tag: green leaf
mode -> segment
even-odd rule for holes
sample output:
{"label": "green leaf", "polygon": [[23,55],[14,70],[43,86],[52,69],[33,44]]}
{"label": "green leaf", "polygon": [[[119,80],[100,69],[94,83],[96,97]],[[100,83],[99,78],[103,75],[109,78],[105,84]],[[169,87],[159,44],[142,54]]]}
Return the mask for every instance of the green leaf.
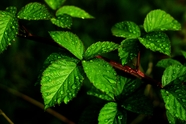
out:
{"label": "green leaf", "polygon": [[170,56],[171,52],[171,45],[168,37],[165,33],[161,32],[151,32],[149,33],[144,36],[139,38],[140,43],[144,45],[147,48],[153,51],[158,51],[162,53]]}
{"label": "green leaf", "polygon": [[182,65],[179,61],[169,58],[165,59],[163,59],[159,61],[158,62],[156,65],[158,67],[166,68],[171,65],[176,65],[174,64],[178,65]]}
{"label": "green leaf", "polygon": [[97,42],[88,47],[86,51],[85,52],[84,57],[87,59],[89,59],[97,55],[98,55],[109,52],[115,50],[119,47],[119,45],[113,42],[105,41],[103,42]]}
{"label": "green leaf", "polygon": [[83,76],[82,76],[80,68],[76,65],[78,64],[73,61],[63,59],[59,59],[51,64],[43,73],[42,79],[41,82],[41,90],[42,96],[44,100],[45,108],[46,109],[49,107],[53,106],[56,104],[61,104],[61,102],[68,103],[69,101],[70,100],[76,96],[80,88],[83,81]]}
{"label": "green leaf", "polygon": [[88,95],[92,95],[104,100],[111,101],[115,100],[112,98],[104,92],[102,92],[102,91],[98,89],[93,86],[92,87],[87,93]]}
{"label": "green leaf", "polygon": [[118,76],[117,84],[116,87],[115,96],[120,96],[118,95],[122,94],[124,87],[128,81],[128,79],[127,78],[122,76]]}
{"label": "green leaf", "polygon": [[173,115],[175,115],[173,116],[182,120],[186,120],[186,94],[185,96],[186,92],[186,89],[184,85],[182,85],[179,81],[179,84],[174,84],[170,83],[172,84],[166,86],[165,89],[161,90],[162,97],[165,103],[165,107],[170,114]]}
{"label": "green leaf", "polygon": [[140,37],[141,34],[140,29],[134,22],[127,21],[123,21],[123,22],[116,23],[112,28],[111,30],[113,35],[119,37],[128,38],[132,39],[130,38],[136,38]]}
{"label": "green leaf", "polygon": [[70,29],[70,28],[72,25],[72,19],[69,15],[63,14],[65,15],[60,15],[56,17],[58,18],[51,18],[51,22],[55,25],[62,28],[66,28]]}
{"label": "green leaf", "polygon": [[186,60],[186,51],[181,51],[183,55],[185,58]]}
{"label": "green leaf", "polygon": [[67,49],[69,51],[75,56],[79,59],[83,59],[84,47],[83,43],[82,42],[78,37],[78,36],[70,32],[58,31],[50,31],[49,33],[51,37],[52,37],[54,41],[58,43],[60,45]]}
{"label": "green leaf", "polygon": [[6,11],[0,11],[0,52],[1,54],[3,50],[4,51],[8,46],[9,45],[11,45],[11,41],[15,39],[16,35],[18,32],[18,22],[17,18],[14,17],[16,16],[11,13]]}
{"label": "green leaf", "polygon": [[90,81],[95,87],[103,92],[104,92],[108,95],[113,99],[114,99],[114,93],[116,85],[116,82],[117,78],[115,70],[114,70],[110,64],[101,59],[92,59],[94,60],[86,61],[82,61],[82,64],[85,72],[87,76]]}
{"label": "green leaf", "polygon": [[17,12],[17,8],[13,6],[10,6],[6,8],[6,11],[11,13],[15,16]]}
{"label": "green leaf", "polygon": [[162,81],[162,85],[165,86],[173,81],[178,78],[182,76],[186,75],[186,67],[179,64],[175,65],[172,65],[166,68],[164,72],[163,71]]}
{"label": "green leaf", "polygon": [[122,62],[122,65],[126,64],[132,60],[133,58],[137,57],[138,51],[139,53],[139,42],[137,40],[133,39],[126,39],[122,41],[120,46],[118,50],[118,54]]}
{"label": "green leaf", "polygon": [[175,31],[176,30],[180,30],[181,28],[181,24],[170,15],[165,12],[165,11],[157,9],[157,10],[150,11],[147,15],[144,21],[144,28],[146,32],[157,31],[164,31],[171,30]]}
{"label": "green leaf", "polygon": [[64,6],[58,9],[56,13],[56,16],[63,15],[63,14],[67,14],[73,17],[75,17],[85,19],[89,19],[94,18],[94,17],[85,11],[78,7],[74,6],[66,6],[68,5]]}
{"label": "green leaf", "polygon": [[32,2],[34,3],[30,3],[23,7],[22,8],[18,13],[17,17],[20,19],[31,20],[47,20],[51,19],[52,15],[50,14],[45,6],[37,2]]}
{"label": "green leaf", "polygon": [[167,118],[169,122],[169,124],[185,124],[186,122],[186,121],[182,121],[174,116],[169,113],[171,112],[167,111],[166,112]]}
{"label": "green leaf", "polygon": [[55,10],[61,7],[62,5],[66,0],[45,0],[45,1],[48,5],[48,6],[54,10]]}
{"label": "green leaf", "polygon": [[122,102],[122,107],[129,111],[131,111],[135,113],[145,114],[152,115],[153,111],[153,106],[150,100],[145,96],[143,91],[139,91],[139,92],[134,93],[136,94],[130,95],[132,96],[128,98]]}
{"label": "green leaf", "polygon": [[110,102],[104,105],[104,106],[100,111],[98,118],[99,123],[97,124],[126,124],[126,114],[127,113],[123,114],[117,110],[117,103],[113,102]]}

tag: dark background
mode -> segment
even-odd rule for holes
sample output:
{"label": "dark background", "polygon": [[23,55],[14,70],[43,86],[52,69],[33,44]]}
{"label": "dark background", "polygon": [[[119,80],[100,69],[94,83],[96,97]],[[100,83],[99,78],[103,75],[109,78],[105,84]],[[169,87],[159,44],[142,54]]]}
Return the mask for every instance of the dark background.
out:
{"label": "dark background", "polygon": [[[182,26],[182,30],[177,32],[167,32],[172,44],[172,56],[179,60],[183,60],[181,56],[180,50],[186,50],[186,38],[185,40],[186,32],[185,28],[186,18],[186,0],[114,0],[67,0],[64,5],[73,5],[82,8],[95,17],[95,19],[82,20],[74,18],[73,21],[72,32],[78,35],[84,43],[86,47],[97,41],[113,41],[117,43],[121,42],[121,38],[115,38],[111,33],[110,28],[116,23],[122,21],[132,21],[139,25],[142,25],[146,14],[151,10],[156,9],[160,9],[164,10],[180,22]],[[16,41],[9,46],[7,50],[0,54],[0,84],[14,89],[43,103],[43,100],[40,91],[40,85],[35,85],[43,63],[48,55],[56,51],[56,47],[22,38],[16,38]],[[15,95],[8,92],[0,87],[0,107],[12,121],[16,124],[64,124],[61,121],[34,105]],[[84,109],[92,102],[96,100],[99,102],[99,100],[88,96],[85,94],[86,88],[83,88],[79,93],[77,98],[73,99],[70,103],[66,105],[62,103],[61,105],[52,108],[66,117],[77,123]],[[47,31],[55,30],[55,26],[50,23],[50,21],[21,21],[28,29],[32,33],[39,36],[49,37]],[[163,108],[162,107],[162,101],[159,101],[160,105],[154,108],[154,116],[143,119],[140,123],[149,123],[153,124],[162,123],[166,124],[167,123]],[[166,57],[158,53],[153,53],[148,50],[144,50],[142,53],[141,63],[145,72],[147,70],[149,61],[155,64],[160,59]],[[46,4],[43,0],[38,1],[30,0],[2,0],[0,3],[0,10],[4,10],[7,6],[16,6],[20,10],[25,5],[30,2],[40,2]],[[128,122],[132,121],[138,115],[129,113],[130,115]],[[0,115],[0,124],[8,124],[8,122]],[[105,56],[115,59],[119,57],[114,53]],[[155,69],[151,75],[158,78],[157,73],[160,73]]]}

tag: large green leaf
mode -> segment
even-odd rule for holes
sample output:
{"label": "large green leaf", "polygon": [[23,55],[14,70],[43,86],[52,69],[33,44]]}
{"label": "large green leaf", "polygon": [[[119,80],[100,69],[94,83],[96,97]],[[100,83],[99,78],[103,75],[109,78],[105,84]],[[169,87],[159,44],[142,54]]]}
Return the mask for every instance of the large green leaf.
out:
{"label": "large green leaf", "polygon": [[69,15],[63,14],[65,15],[60,15],[56,17],[58,18],[51,18],[51,22],[59,27],[64,28],[70,28],[72,24],[72,19]]}
{"label": "large green leaf", "polygon": [[123,21],[123,22],[116,23],[112,28],[111,30],[113,35],[117,36],[117,37],[132,38],[136,38],[140,37],[141,34],[140,29],[134,22],[127,21]]}
{"label": "large green leaf", "polygon": [[173,115],[175,115],[173,116],[182,120],[186,120],[186,94],[185,96],[186,92],[186,87],[179,82],[180,83],[175,84],[171,83],[171,84],[166,86],[165,89],[161,90],[161,92],[163,99],[165,103],[165,107],[170,114]]}
{"label": "large green leaf", "polygon": [[60,45],[67,49],[69,51],[75,56],[79,59],[83,59],[84,47],[83,43],[82,42],[78,37],[78,36],[70,32],[58,31],[50,31],[49,33],[51,37],[52,37],[54,41],[58,43]]}
{"label": "large green leaf", "polygon": [[158,67],[166,68],[171,65],[177,64],[178,65],[182,65],[179,61],[169,58],[165,59],[163,59],[159,61],[158,62],[156,65]]}
{"label": "large green leaf", "polygon": [[17,17],[20,19],[31,20],[49,20],[52,16],[49,12],[45,6],[37,2],[32,2],[34,3],[30,3],[23,7],[22,8],[18,13]]}
{"label": "large green leaf", "polygon": [[186,77],[186,67],[179,64],[175,64],[177,65],[172,65],[166,68],[164,72],[163,71],[162,81],[162,85],[165,86],[173,81],[178,78],[185,75]]}
{"label": "large green leaf", "polygon": [[152,116],[153,110],[153,106],[150,100],[151,99],[149,99],[145,96],[143,91],[142,90],[135,93],[136,94],[130,95],[132,96],[128,98],[123,101],[122,102],[122,107],[129,111],[131,111],[135,113],[146,114],[151,114]]}
{"label": "large green leaf", "polygon": [[66,6],[68,5],[64,6],[58,9],[56,13],[56,16],[63,15],[63,14],[67,14],[73,17],[75,17],[85,19],[94,18],[94,17],[85,11],[78,7],[74,6]]}
{"label": "large green leaf", "polygon": [[18,21],[15,16],[15,15],[7,11],[0,11],[0,53],[5,50],[8,46],[9,45],[11,45],[11,41],[15,39],[16,35],[18,32]]}
{"label": "large green leaf", "polygon": [[87,59],[94,57],[94,56],[109,52],[114,50],[118,48],[119,46],[119,45],[113,42],[105,41],[103,42],[97,42],[88,47],[86,51],[85,52],[84,57]]}
{"label": "large green leaf", "polygon": [[110,102],[104,105],[104,106],[100,111],[98,118],[99,123],[97,124],[126,124],[126,113],[122,113],[119,111],[118,111],[117,107],[117,103],[113,102]]}
{"label": "large green leaf", "polygon": [[86,61],[82,61],[82,64],[85,72],[87,76],[90,81],[95,87],[103,92],[104,92],[108,95],[113,99],[114,99],[114,93],[116,85],[116,81],[117,79],[115,70],[114,70],[110,64],[101,59],[92,59],[94,60]]}
{"label": "large green leaf", "polygon": [[41,82],[41,90],[42,96],[44,100],[45,108],[46,109],[49,107],[53,106],[56,104],[61,104],[61,102],[68,103],[69,101],[70,100],[75,97],[80,88],[83,81],[83,77],[80,69],[77,65],[72,59],[72,61],[64,59],[59,59],[51,64],[43,73],[42,79]]}
{"label": "large green leaf", "polygon": [[158,51],[165,54],[170,56],[171,52],[171,45],[168,37],[165,33],[161,32],[151,32],[149,33],[144,36],[139,38],[139,41],[147,48],[153,51]]}
{"label": "large green leaf", "polygon": [[61,5],[66,1],[64,0],[45,0],[45,1],[48,5],[48,6],[54,10],[55,10],[61,7]]}
{"label": "large green leaf", "polygon": [[183,121],[179,119],[176,117],[174,116],[176,115],[171,115],[169,111],[167,109],[166,114],[167,118],[169,122],[169,124],[185,124],[186,122],[186,121]]}
{"label": "large green leaf", "polygon": [[139,53],[139,42],[137,40],[133,39],[126,39],[122,41],[120,46],[118,50],[118,54],[122,62],[122,65],[126,64],[132,60],[133,58],[137,57],[138,51]]}
{"label": "large green leaf", "polygon": [[102,91],[98,89],[93,86],[92,87],[87,93],[88,95],[92,95],[104,100],[110,101],[114,101],[115,100],[104,92],[102,92]]}
{"label": "large green leaf", "polygon": [[179,22],[175,20],[172,16],[166,13],[165,11],[157,9],[157,10],[150,11],[147,15],[144,21],[144,28],[146,32],[157,31],[175,30],[180,30],[181,28],[181,26]]}

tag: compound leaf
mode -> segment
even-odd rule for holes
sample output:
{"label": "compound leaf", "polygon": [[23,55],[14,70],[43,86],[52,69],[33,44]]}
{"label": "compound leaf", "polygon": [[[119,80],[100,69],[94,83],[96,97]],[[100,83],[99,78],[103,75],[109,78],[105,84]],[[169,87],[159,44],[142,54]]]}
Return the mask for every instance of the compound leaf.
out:
{"label": "compound leaf", "polygon": [[157,31],[175,30],[173,31],[177,30],[180,30],[181,28],[181,24],[170,15],[164,11],[159,9],[151,11],[147,14],[147,15],[144,21],[144,28],[146,32]]}
{"label": "compound leaf", "polygon": [[132,39],[130,38],[136,38],[140,37],[141,34],[140,29],[134,22],[127,21],[123,21],[123,22],[116,23],[112,28],[111,30],[113,35],[119,37],[128,38]]}
{"label": "compound leaf", "polygon": [[88,95],[92,95],[97,97],[101,99],[109,101],[114,100],[113,98],[112,98],[104,92],[102,92],[102,91],[98,89],[93,86],[92,87],[87,93]]}
{"label": "compound leaf", "polygon": [[115,70],[113,69],[111,65],[103,60],[99,59],[92,59],[94,60],[86,61],[82,61],[82,64],[85,72],[87,76],[91,83],[93,83],[94,86],[101,91],[104,92],[108,95],[113,99],[114,99],[114,93],[116,85],[116,82],[117,78]]}
{"label": "compound leaf", "polygon": [[133,95],[122,102],[122,107],[129,111],[131,111],[135,113],[145,114],[149,114],[152,115],[153,111],[153,106],[149,99],[145,96],[143,92],[139,91],[141,92],[138,92]]}
{"label": "compound leaf", "polygon": [[6,8],[6,12],[7,11],[13,14],[14,15],[16,15],[17,11],[17,8],[13,6],[10,6]]}
{"label": "compound leaf", "polygon": [[99,123],[97,124],[126,124],[126,113],[124,114],[118,111],[117,108],[117,103],[113,102],[110,102],[104,105],[104,106],[100,111],[98,118]]}
{"label": "compound leaf", "polygon": [[164,72],[163,71],[162,81],[162,85],[165,86],[170,83],[174,80],[182,76],[186,75],[186,67],[179,64],[175,64],[177,65],[172,65],[166,68]]}
{"label": "compound leaf", "polygon": [[56,17],[58,18],[51,18],[51,22],[55,25],[62,28],[66,28],[70,29],[70,28],[72,24],[72,20],[71,16],[64,14],[65,15],[60,15]]}
{"label": "compound leaf", "polygon": [[45,1],[49,7],[53,9],[54,10],[55,10],[61,7],[62,5],[65,1],[66,0],[45,0]]}
{"label": "compound leaf", "polygon": [[144,36],[139,38],[140,43],[144,45],[147,48],[153,51],[158,51],[162,53],[170,56],[171,52],[171,45],[168,37],[165,33],[161,32],[151,32],[149,33]]}
{"label": "compound leaf", "polygon": [[72,61],[64,59],[59,59],[51,64],[43,73],[42,79],[41,82],[41,90],[42,96],[44,100],[45,108],[46,109],[49,107],[53,106],[56,104],[61,104],[61,102],[68,103],[69,101],[70,100],[75,97],[80,88],[83,81],[83,76],[82,76],[80,68],[77,65],[72,59]]}
{"label": "compound leaf", "polygon": [[137,40],[133,39],[126,39],[122,41],[120,47],[118,49],[118,54],[122,62],[122,65],[126,64],[132,60],[133,58],[137,57],[138,51],[139,53],[139,42]]}
{"label": "compound leaf", "polygon": [[18,13],[17,17],[20,19],[31,20],[47,20],[51,19],[52,16],[49,12],[45,6],[37,2],[32,2],[34,3],[30,3],[23,7],[22,8]]}
{"label": "compound leaf", "polygon": [[161,92],[163,99],[165,103],[165,107],[169,113],[175,117],[180,119],[181,120],[186,120],[186,94],[185,96],[186,92],[186,89],[184,85],[180,84],[180,81],[179,84],[174,84],[170,83],[172,84],[166,86],[165,89],[161,90]]}
{"label": "compound leaf", "polygon": [[75,56],[79,59],[83,59],[84,47],[83,43],[82,42],[78,37],[78,36],[70,32],[58,31],[50,31],[49,33],[51,37],[52,37],[54,41],[58,43],[60,45],[67,49],[69,51]]}
{"label": "compound leaf", "polygon": [[156,65],[158,67],[167,68],[168,66],[177,64],[178,65],[182,65],[179,61],[169,58],[165,59],[163,59],[159,61],[158,62]]}
{"label": "compound leaf", "polygon": [[9,12],[5,11],[0,11],[0,53],[5,50],[8,46],[9,45],[11,45],[11,41],[15,39],[16,35],[18,32],[18,21],[15,16],[15,15]]}
{"label": "compound leaf", "polygon": [[115,50],[119,47],[119,45],[113,42],[105,41],[103,42],[97,42],[88,47],[86,51],[85,52],[84,57],[87,59],[89,59],[97,55],[98,55],[109,52]]}
{"label": "compound leaf", "polygon": [[78,7],[74,6],[66,6],[68,5],[64,6],[58,9],[56,13],[56,16],[63,15],[63,14],[67,14],[73,17],[85,19],[89,19],[94,18],[94,17],[85,11]]}

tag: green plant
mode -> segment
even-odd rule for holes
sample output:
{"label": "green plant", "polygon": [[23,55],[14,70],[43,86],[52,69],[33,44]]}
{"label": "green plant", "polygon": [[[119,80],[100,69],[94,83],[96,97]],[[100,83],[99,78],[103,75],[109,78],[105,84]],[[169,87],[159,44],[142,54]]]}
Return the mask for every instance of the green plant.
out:
{"label": "green plant", "polygon": [[[185,123],[186,119],[186,107],[185,105],[186,99],[185,95],[186,91],[184,82],[186,81],[186,68],[185,63],[181,63],[171,57],[171,43],[165,31],[176,31],[181,29],[180,23],[164,11],[159,9],[151,11],[148,13],[144,20],[144,24],[139,26],[133,22],[129,21],[120,22],[114,25],[111,30],[113,35],[122,39],[121,43],[117,43],[113,41],[102,41],[96,42],[86,48],[78,36],[70,31],[72,24],[72,17],[86,19],[93,19],[94,17],[80,8],[73,6],[61,5],[66,1],[62,0],[45,0],[51,9],[56,10],[55,14],[48,10],[46,6],[40,3],[35,2],[27,4],[18,13],[16,7],[7,7],[5,11],[0,11],[0,52],[2,52],[14,41],[16,36],[40,41],[51,44],[59,48],[59,52],[53,53],[49,55],[43,65],[42,71],[39,77],[41,86],[41,91],[45,106],[45,109],[52,107],[63,102],[66,104],[76,96],[83,85],[87,86],[87,94],[97,97],[103,100],[104,105],[102,107],[92,106],[85,111],[79,123],[119,124],[123,124],[127,123],[127,112],[129,111],[140,114],[152,115],[153,109],[152,99],[144,95],[144,88],[150,83],[162,97],[165,103],[166,113],[169,123]],[[155,52],[159,52],[168,56],[170,56],[157,62],[156,67],[162,70],[163,68],[161,81],[156,80],[145,74],[140,64],[140,59],[141,53],[145,48]],[[50,20],[56,27],[61,28],[60,31],[49,31],[49,34],[52,40],[47,40],[32,34],[18,21],[21,20]],[[117,51],[122,64],[119,62],[111,60],[103,56],[108,52]],[[186,58],[186,52],[182,51],[183,56]]]}

